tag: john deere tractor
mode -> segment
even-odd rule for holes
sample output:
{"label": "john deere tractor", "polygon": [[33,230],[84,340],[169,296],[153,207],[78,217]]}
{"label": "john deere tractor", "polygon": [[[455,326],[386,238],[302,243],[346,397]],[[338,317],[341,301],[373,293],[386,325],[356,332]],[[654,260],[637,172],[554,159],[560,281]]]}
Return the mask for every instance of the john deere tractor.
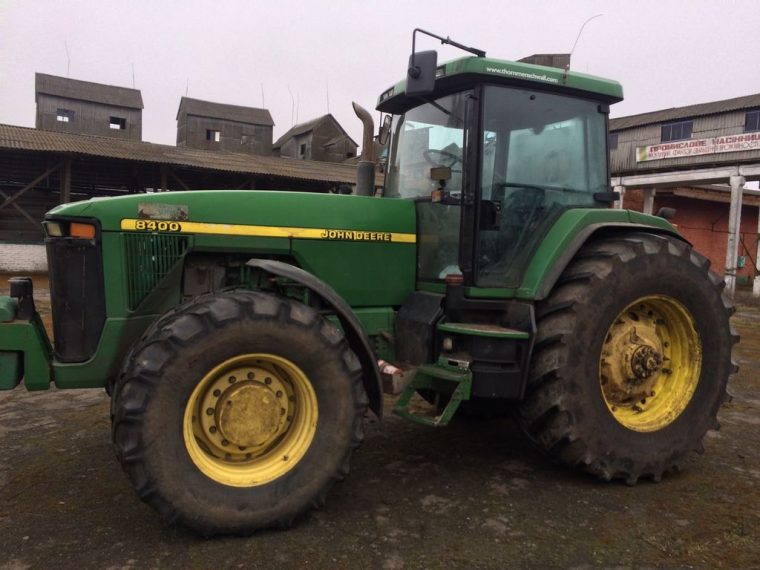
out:
{"label": "john deere tractor", "polygon": [[[435,52],[412,52],[406,79],[382,92],[376,109],[394,118],[385,185],[376,191],[373,164],[364,164],[354,195],[263,191],[167,192],[91,200],[58,206],[45,216],[54,337],[50,342],[34,305],[30,279],[12,279],[10,297],[0,297],[0,387],[106,388],[112,397],[112,434],[115,453],[140,497],[163,515],[208,535],[289,526],[296,517],[322,504],[330,487],[348,473],[350,456],[362,441],[366,413],[383,413],[383,382],[378,363],[410,380],[395,404],[398,415],[432,426],[443,426],[457,413],[513,413],[527,437],[550,457],[606,480],[655,479],[679,465],[716,423],[732,366],[731,305],[722,297],[723,281],[666,219],[609,207],[617,197],[609,188],[607,133],[609,105],[623,99],[619,83],[571,71],[486,58],[483,52],[434,36],[473,54],[439,66]],[[434,403],[428,415],[413,394]]]}

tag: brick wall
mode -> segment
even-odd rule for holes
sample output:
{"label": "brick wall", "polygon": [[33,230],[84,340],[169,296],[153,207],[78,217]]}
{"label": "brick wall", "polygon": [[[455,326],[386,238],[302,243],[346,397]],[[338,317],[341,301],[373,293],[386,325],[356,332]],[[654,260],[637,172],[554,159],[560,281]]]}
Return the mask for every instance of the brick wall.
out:
{"label": "brick wall", "polygon": [[33,244],[18,244],[0,243],[0,272],[7,273],[42,273],[47,272],[47,263],[45,246]]}
{"label": "brick wall", "polygon": [[[694,245],[695,249],[711,260],[711,268],[722,276],[725,268],[725,259],[728,236],[728,227],[729,203],[716,202],[669,195],[655,195],[654,210],[655,214],[660,207],[671,207],[676,209],[676,216],[671,220],[686,239]],[[742,205],[741,240],[738,255],[745,256],[746,266],[736,272],[742,282],[754,277],[752,264],[756,261],[758,237],[757,233],[758,223],[758,207]],[[643,211],[644,190],[627,190],[624,200],[624,208]]]}

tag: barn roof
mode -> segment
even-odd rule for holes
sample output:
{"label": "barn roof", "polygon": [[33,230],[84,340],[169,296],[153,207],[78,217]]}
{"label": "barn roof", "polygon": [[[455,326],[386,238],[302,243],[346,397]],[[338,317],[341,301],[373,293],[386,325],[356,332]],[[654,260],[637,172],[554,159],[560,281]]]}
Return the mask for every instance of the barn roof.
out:
{"label": "barn roof", "polygon": [[39,93],[65,98],[92,102],[134,109],[143,109],[143,102],[140,90],[72,79],[40,73],[35,73],[35,101]]}

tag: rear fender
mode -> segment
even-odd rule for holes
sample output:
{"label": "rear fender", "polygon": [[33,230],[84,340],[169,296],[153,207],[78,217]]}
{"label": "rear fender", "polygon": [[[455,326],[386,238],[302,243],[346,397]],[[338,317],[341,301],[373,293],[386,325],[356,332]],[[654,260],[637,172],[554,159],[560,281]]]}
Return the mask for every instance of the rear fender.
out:
{"label": "rear fender", "polygon": [[535,300],[543,300],[548,296],[562,273],[580,249],[588,240],[601,233],[607,235],[634,230],[657,234],[662,234],[670,236],[688,243],[679,233],[665,229],[642,224],[628,223],[595,223],[587,226],[580,230],[570,241],[551,267],[544,275],[535,293]]}

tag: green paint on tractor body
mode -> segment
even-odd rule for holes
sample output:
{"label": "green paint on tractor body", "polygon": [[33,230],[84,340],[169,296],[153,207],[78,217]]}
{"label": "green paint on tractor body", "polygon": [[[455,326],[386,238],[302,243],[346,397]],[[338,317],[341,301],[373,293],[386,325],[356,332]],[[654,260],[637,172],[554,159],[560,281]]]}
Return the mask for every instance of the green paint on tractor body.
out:
{"label": "green paint on tractor body", "polygon": [[[66,229],[73,221],[97,225],[96,239],[49,236],[48,241],[68,240],[68,248],[90,249],[101,266],[100,275],[91,275],[93,291],[102,291],[102,310],[91,317],[88,354],[65,356],[50,346],[40,320],[15,321],[15,300],[0,297],[0,389],[14,388],[23,376],[28,389],[46,388],[52,380],[60,388],[102,387],[115,377],[128,350],[160,315],[188,299],[193,288],[188,268],[216,263],[225,267],[224,287],[260,288],[262,277],[243,265],[250,258],[274,259],[302,268],[335,291],[351,308],[372,342],[376,357],[392,361],[397,353],[396,314],[415,290],[445,296],[447,274],[463,254],[459,222],[467,216],[445,199],[439,209],[429,197],[438,183],[427,181],[416,194],[404,186],[408,177],[402,158],[410,147],[404,147],[404,130],[413,124],[413,113],[398,121],[389,163],[389,181],[384,198],[293,192],[216,190],[146,194],[104,199],[100,198],[58,206],[45,219]],[[577,204],[550,188],[544,192],[555,197],[547,209],[553,212],[522,249],[526,253],[512,262],[508,279],[470,277],[463,290],[467,298],[489,300],[518,300],[531,302],[547,294],[572,249],[578,249],[595,229],[648,227],[655,231],[676,234],[664,219],[609,208],[586,197]],[[562,97],[604,105],[623,99],[619,83],[573,72],[485,58],[463,58],[439,66],[434,98],[467,91],[483,98],[490,84],[513,90],[514,98],[526,93],[544,93],[560,102]],[[415,110],[423,101],[405,96],[405,81],[382,93],[377,108],[397,114]],[[479,127],[469,101],[467,124],[462,121],[454,135]],[[63,278],[53,275],[53,317],[64,315],[55,280]],[[280,291],[295,291],[294,295],[308,303],[310,292],[288,283]],[[448,147],[459,163],[470,160],[457,144]],[[441,234],[429,234],[430,211],[437,220]],[[532,331],[514,331],[514,339],[528,339]],[[439,332],[457,331],[458,323],[446,323]],[[560,116],[551,127],[559,132],[567,121]],[[427,154],[422,171],[440,158]],[[471,163],[470,168],[485,180],[484,169]],[[486,134],[484,147],[495,143],[496,135]],[[463,168],[447,164],[456,179]],[[449,116],[447,128],[461,120]],[[421,137],[409,145],[422,145]]]}
{"label": "green paint on tractor body", "polygon": [[[11,282],[12,298],[0,296],[0,390],[24,384],[27,389],[107,387],[112,396],[112,434],[116,454],[141,497],[172,521],[181,521],[207,536],[288,527],[296,517],[322,502],[329,486],[346,474],[351,453],[361,442],[367,409],[382,417],[385,391],[398,395],[394,413],[426,426],[444,426],[459,412],[489,417],[512,414],[534,445],[552,457],[603,479],[656,480],[679,465],[713,426],[732,370],[731,347],[735,342],[720,279],[665,219],[610,207],[618,197],[610,188],[607,147],[609,106],[623,97],[618,83],[558,69],[472,56],[436,66],[437,54],[428,50],[411,59],[407,79],[382,94],[377,109],[396,116],[381,132],[392,132],[382,197],[374,197],[372,164],[359,163],[356,195],[226,190],[157,193],[86,201],[57,207],[45,216],[54,335],[52,345],[34,306],[30,278]],[[483,52],[418,29],[420,33],[483,56]],[[370,141],[368,112],[358,109]]]}

